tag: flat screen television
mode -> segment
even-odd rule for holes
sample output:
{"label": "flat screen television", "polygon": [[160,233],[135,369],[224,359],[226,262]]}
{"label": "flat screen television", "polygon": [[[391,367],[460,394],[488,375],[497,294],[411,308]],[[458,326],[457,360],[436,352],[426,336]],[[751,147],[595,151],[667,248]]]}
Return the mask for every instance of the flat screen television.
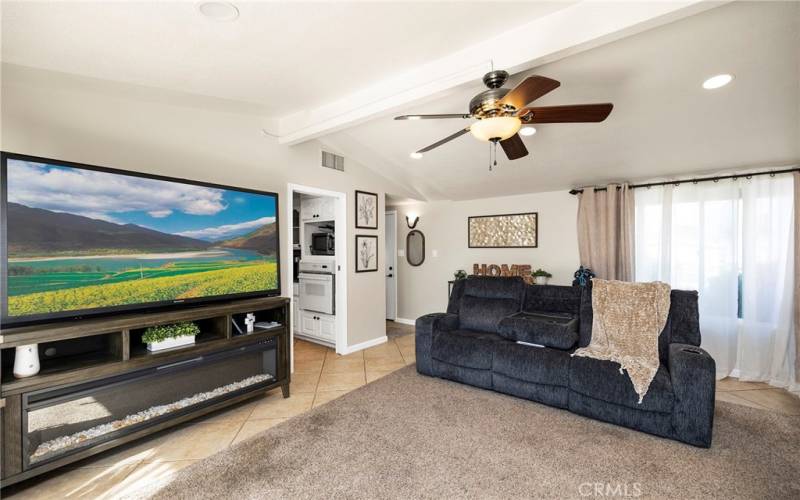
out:
{"label": "flat screen television", "polygon": [[146,310],[179,304],[193,304],[228,299],[280,294],[278,204],[278,195],[273,193],[138,173],[4,152],[0,157],[0,200],[2,287],[2,326],[18,325],[123,311]]}

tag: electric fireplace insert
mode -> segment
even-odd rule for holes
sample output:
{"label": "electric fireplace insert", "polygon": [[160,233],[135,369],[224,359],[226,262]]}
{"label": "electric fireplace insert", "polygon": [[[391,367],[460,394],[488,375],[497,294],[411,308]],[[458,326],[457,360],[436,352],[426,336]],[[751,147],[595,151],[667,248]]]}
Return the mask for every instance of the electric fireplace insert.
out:
{"label": "electric fireplace insert", "polygon": [[47,462],[175,417],[272,384],[277,380],[277,338],[273,337],[254,344],[103,379],[58,389],[48,389],[24,394],[22,399],[23,457],[25,469]]}

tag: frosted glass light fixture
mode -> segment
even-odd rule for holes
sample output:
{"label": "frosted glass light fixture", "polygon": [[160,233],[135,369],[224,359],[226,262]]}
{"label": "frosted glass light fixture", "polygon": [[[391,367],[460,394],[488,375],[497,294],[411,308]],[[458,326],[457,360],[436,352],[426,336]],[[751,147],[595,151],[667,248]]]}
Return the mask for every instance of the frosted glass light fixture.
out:
{"label": "frosted glass light fixture", "polygon": [[471,125],[470,130],[471,134],[476,138],[483,141],[489,141],[495,139],[502,141],[515,135],[519,130],[521,126],[521,120],[516,117],[511,116],[507,117],[492,117],[481,120]]}

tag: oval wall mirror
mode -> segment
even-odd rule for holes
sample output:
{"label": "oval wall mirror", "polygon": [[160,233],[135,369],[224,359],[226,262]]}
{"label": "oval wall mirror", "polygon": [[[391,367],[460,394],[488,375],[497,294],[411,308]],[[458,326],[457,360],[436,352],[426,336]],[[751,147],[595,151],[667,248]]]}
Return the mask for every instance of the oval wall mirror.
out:
{"label": "oval wall mirror", "polygon": [[406,254],[407,262],[412,266],[419,266],[425,261],[425,238],[423,233],[418,230],[412,230],[407,234],[406,243]]}

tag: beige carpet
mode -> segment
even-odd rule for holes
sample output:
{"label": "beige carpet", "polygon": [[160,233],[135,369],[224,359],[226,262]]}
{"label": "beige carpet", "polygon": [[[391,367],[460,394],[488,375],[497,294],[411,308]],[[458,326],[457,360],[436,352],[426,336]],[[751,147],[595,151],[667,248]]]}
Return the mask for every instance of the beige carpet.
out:
{"label": "beige carpet", "polygon": [[800,498],[800,417],[784,416],[725,403],[717,403],[714,443],[711,449],[701,449],[596,421],[539,404],[438,379],[420,376],[412,365],[255,436],[249,440],[182,470],[156,497],[165,499],[240,498],[580,498],[592,497],[685,498]]}

